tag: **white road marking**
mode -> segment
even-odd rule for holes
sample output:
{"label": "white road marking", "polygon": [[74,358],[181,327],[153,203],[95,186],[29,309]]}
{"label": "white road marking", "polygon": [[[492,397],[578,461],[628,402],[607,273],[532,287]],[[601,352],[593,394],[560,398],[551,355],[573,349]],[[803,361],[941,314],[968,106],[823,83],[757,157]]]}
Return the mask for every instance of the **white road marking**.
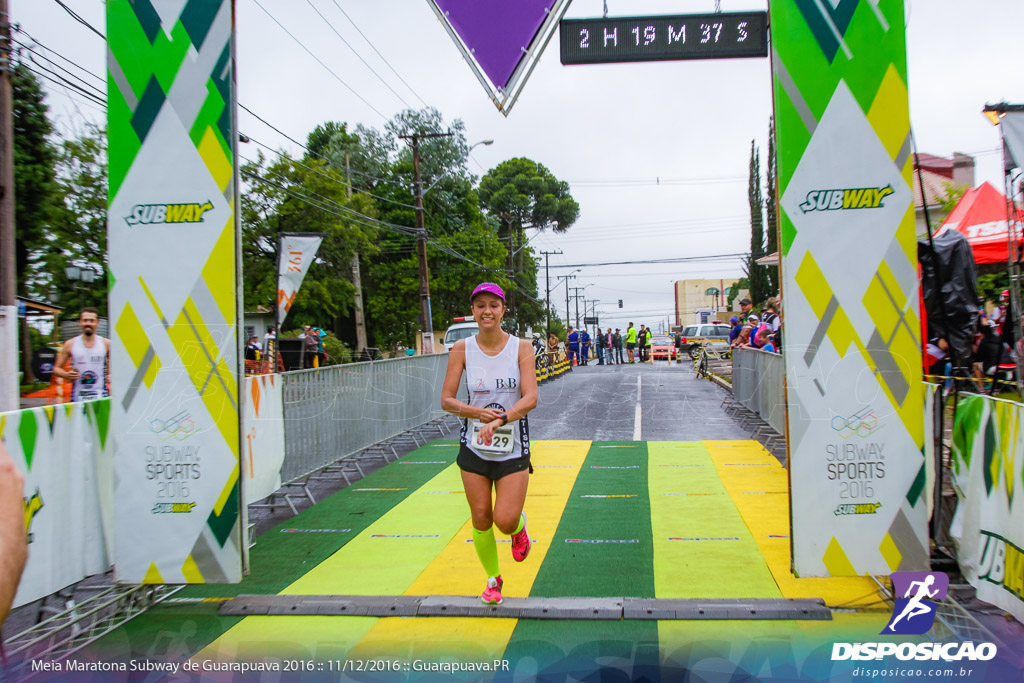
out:
{"label": "white road marking", "polygon": [[637,378],[637,401],[635,409],[635,414],[633,436],[633,441],[641,441],[641,384],[642,376],[638,375]]}

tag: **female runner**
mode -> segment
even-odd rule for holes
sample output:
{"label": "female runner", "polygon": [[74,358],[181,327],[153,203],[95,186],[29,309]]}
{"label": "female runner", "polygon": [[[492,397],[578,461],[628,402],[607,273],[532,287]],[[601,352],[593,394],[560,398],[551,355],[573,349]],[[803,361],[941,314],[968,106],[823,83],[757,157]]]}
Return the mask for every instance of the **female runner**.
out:
{"label": "female runner", "polygon": [[[474,319],[479,327],[478,335],[456,342],[450,354],[442,392],[442,409],[465,419],[460,434],[460,449],[457,459],[472,517],[474,547],[488,578],[481,600],[486,604],[502,604],[502,582],[493,527],[512,537],[512,554],[515,561],[522,562],[529,553],[530,545],[523,510],[531,467],[527,413],[537,405],[537,387],[533,349],[529,341],[515,338],[501,330],[501,320],[506,311],[504,292],[497,284],[483,282],[473,290],[470,299]],[[455,396],[464,370],[470,403],[459,401]],[[492,486],[495,492],[492,507]]]}

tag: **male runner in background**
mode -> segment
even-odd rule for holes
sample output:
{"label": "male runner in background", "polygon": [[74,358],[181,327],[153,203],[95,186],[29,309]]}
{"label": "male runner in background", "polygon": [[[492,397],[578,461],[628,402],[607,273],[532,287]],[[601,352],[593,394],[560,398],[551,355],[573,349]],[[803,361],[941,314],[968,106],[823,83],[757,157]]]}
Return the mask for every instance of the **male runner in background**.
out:
{"label": "male runner in background", "polygon": [[[102,398],[108,396],[109,362],[109,340],[95,334],[99,323],[98,310],[92,307],[86,307],[81,310],[79,321],[82,334],[66,341],[62,347],[55,364],[54,375],[73,382],[71,401],[74,402]],[[71,361],[71,370],[65,370],[64,365],[70,357]]]}
{"label": "male runner in background", "polygon": [[628,363],[634,363],[634,356],[637,338],[637,331],[632,322],[630,322],[627,329],[626,338],[626,344]]}

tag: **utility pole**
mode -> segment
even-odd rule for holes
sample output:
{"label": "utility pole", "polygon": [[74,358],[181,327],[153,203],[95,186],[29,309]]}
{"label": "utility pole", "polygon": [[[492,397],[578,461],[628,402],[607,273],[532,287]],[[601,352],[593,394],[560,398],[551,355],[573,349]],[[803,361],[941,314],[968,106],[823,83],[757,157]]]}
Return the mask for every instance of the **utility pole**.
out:
{"label": "utility pole", "polygon": [[[354,291],[354,305],[357,345],[357,358],[368,346],[366,333],[362,293],[361,288],[361,275],[358,251],[351,258],[351,268]],[[345,165],[347,193],[348,198],[352,198],[352,188],[350,172],[350,154],[346,149],[345,156]]]}
{"label": "utility pole", "polygon": [[570,279],[575,279],[577,275],[573,274],[562,276],[556,276],[556,279],[561,280],[565,279],[566,289],[566,327],[568,328],[570,324],[569,297],[569,290],[568,283]]}
{"label": "utility pole", "polygon": [[576,323],[575,327],[578,329],[580,324],[579,309],[579,299],[585,296],[577,293],[580,291],[585,291],[585,287],[575,287],[571,289],[578,294],[574,294],[575,306],[575,319]]}
{"label": "utility pole", "polygon": [[422,354],[434,354],[433,340],[432,317],[429,287],[429,275],[426,252],[427,237],[426,233],[423,202],[423,192],[420,171],[419,143],[421,139],[447,137],[451,137],[453,133],[431,133],[404,135],[398,137],[412,141],[414,169],[415,201],[415,209],[417,236],[417,251],[419,263],[420,302],[422,325],[421,329],[422,347]]}
{"label": "utility pole", "polygon": [[556,251],[541,251],[545,258],[546,284],[546,296],[545,300],[546,304],[546,333],[550,335],[550,310],[551,306],[550,297],[550,289],[549,270],[548,259],[549,255],[560,255],[564,253],[560,250]]}
{"label": "utility pole", "polygon": [[0,412],[19,409],[19,398],[17,374],[17,349],[18,313],[16,295],[16,273],[14,207],[13,136],[11,71],[11,29],[8,0],[0,0]]}

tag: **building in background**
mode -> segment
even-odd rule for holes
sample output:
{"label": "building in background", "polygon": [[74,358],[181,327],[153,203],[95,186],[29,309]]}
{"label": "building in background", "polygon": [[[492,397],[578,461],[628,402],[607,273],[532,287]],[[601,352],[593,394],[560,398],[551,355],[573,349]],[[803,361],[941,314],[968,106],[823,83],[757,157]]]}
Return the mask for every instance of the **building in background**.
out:
{"label": "building in background", "polygon": [[[718,320],[721,316],[730,311],[728,304],[731,286],[741,278],[733,276],[728,278],[681,280],[673,282],[675,299],[675,326]],[[734,309],[739,310],[739,301],[748,295],[748,290],[744,289],[739,291],[733,302]]]}
{"label": "building in background", "polygon": [[[975,159],[971,156],[955,152],[950,159],[924,153],[918,155],[920,162],[920,180],[916,163],[913,178],[913,186],[917,236],[927,236],[927,226],[925,217],[926,206],[933,231],[937,229],[947,212],[942,210],[942,205],[948,193],[948,186],[962,186],[964,190],[975,187]],[[921,179],[924,185],[924,195],[921,190]]]}

